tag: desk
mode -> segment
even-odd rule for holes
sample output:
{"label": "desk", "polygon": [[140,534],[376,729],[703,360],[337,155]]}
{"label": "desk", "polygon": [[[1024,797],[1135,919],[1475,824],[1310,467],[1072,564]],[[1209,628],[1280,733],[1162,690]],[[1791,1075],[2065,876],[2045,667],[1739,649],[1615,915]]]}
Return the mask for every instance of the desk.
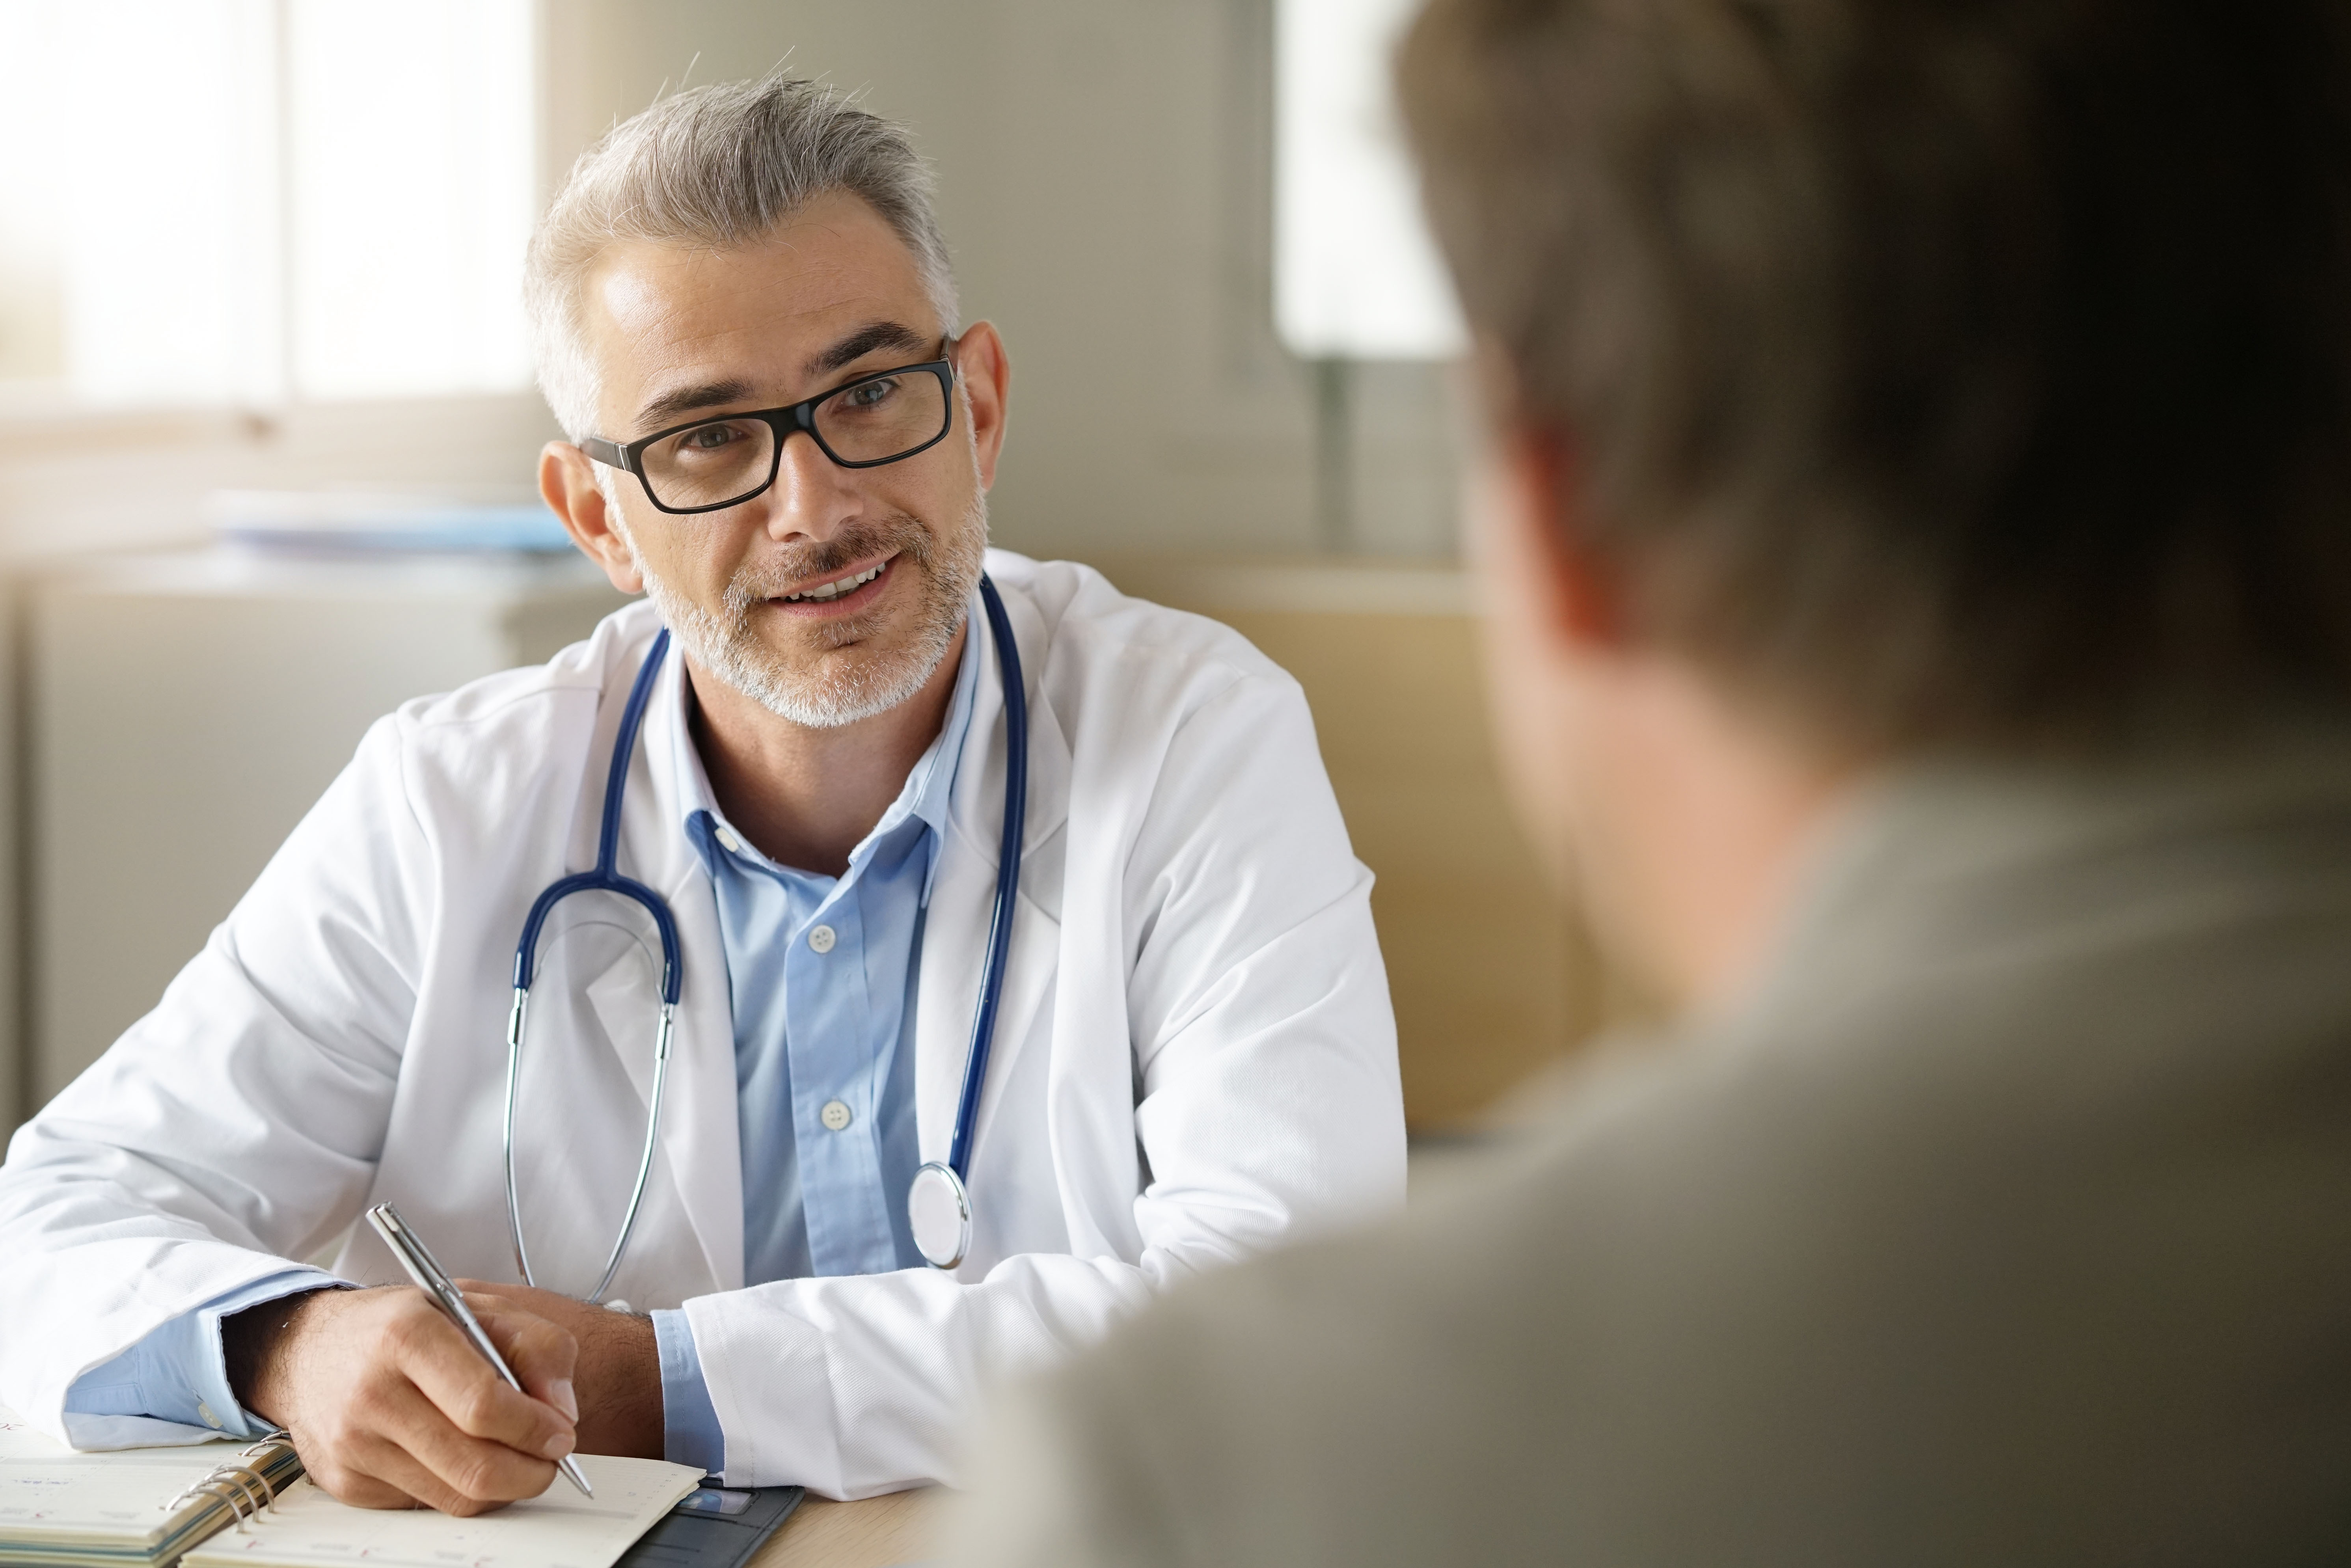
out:
{"label": "desk", "polygon": [[937,1515],[940,1495],[937,1489],[922,1489],[846,1503],[808,1497],[753,1559],[747,1568],[885,1568],[923,1560],[930,1550],[929,1531]]}

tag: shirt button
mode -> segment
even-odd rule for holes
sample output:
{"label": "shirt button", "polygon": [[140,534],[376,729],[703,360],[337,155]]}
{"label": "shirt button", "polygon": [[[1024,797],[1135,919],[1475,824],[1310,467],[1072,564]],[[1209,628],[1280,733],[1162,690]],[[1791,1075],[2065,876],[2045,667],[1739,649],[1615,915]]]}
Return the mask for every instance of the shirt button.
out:
{"label": "shirt button", "polygon": [[209,1427],[217,1429],[221,1428],[223,1424],[206,1402],[199,1401],[196,1407],[199,1415]]}
{"label": "shirt button", "polygon": [[830,925],[819,925],[809,933],[808,941],[810,947],[820,955],[829,953],[836,945],[837,934]]}
{"label": "shirt button", "polygon": [[730,853],[740,853],[742,849],[742,843],[736,834],[728,828],[722,826],[716,831],[716,837],[720,845]]}
{"label": "shirt button", "polygon": [[820,1117],[822,1124],[828,1130],[838,1132],[847,1128],[852,1120],[852,1109],[844,1103],[837,1099],[826,1103],[820,1110]]}

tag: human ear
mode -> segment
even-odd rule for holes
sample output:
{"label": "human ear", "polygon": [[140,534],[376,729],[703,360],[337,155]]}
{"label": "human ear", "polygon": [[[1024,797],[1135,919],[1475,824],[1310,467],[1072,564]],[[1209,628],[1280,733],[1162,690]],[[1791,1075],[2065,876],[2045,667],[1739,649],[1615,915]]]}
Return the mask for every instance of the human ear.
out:
{"label": "human ear", "polygon": [[1472,550],[1487,566],[1489,597],[1510,601],[1522,634],[1560,656],[1610,651],[1621,645],[1624,622],[1609,577],[1589,542],[1580,446],[1562,419],[1540,412],[1524,394],[1520,378],[1505,348],[1480,334],[1462,367],[1458,386],[1472,411],[1478,459],[1471,466],[1468,508]]}
{"label": "human ear", "polygon": [[982,489],[992,487],[998,458],[1003,444],[1009,388],[1009,362],[1003,341],[992,324],[982,320],[970,325],[954,343],[951,353],[956,363],[958,382],[965,394]]}
{"label": "human ear", "polygon": [[1582,509],[1583,481],[1573,440],[1562,429],[1547,425],[1506,427],[1494,433],[1484,476],[1483,552],[1491,558],[1497,579],[1522,603],[1522,623],[1557,656],[1617,652],[1625,643],[1624,619],[1612,580],[1587,542]]}
{"label": "human ear", "polygon": [[594,472],[592,460],[578,446],[563,442],[550,442],[543,448],[538,471],[540,494],[580,550],[602,568],[613,586],[622,593],[634,595],[643,590],[643,575]]}

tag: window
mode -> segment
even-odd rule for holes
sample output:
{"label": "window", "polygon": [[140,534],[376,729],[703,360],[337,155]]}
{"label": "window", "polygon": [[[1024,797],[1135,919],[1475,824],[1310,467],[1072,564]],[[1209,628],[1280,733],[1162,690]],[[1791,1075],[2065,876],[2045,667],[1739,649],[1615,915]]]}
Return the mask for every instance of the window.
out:
{"label": "window", "polygon": [[18,392],[93,405],[298,402],[503,392],[528,385],[530,365],[519,300],[521,260],[536,202],[537,26],[531,0],[407,0],[396,8],[315,0],[0,0],[0,377]]}
{"label": "window", "polygon": [[1279,0],[1276,39],[1276,170],[1275,297],[1277,329],[1290,350],[1311,361],[1449,359],[1465,340],[1452,293],[1422,219],[1416,180],[1404,147],[1389,80],[1393,48],[1418,0]]}

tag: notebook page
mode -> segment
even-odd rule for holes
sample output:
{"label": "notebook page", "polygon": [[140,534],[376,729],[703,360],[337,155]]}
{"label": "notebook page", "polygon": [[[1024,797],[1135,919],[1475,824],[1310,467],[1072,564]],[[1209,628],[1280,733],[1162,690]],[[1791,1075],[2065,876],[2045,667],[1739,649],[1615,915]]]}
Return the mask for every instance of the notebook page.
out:
{"label": "notebook page", "polygon": [[54,1540],[62,1535],[119,1538],[126,1542],[161,1539],[180,1515],[201,1511],[211,1505],[198,1501],[167,1511],[162,1505],[219,1466],[238,1463],[239,1441],[78,1453],[27,1425],[0,1406],[0,1539]]}
{"label": "notebook page", "polygon": [[246,1527],[221,1531],[182,1560],[182,1568],[331,1568],[362,1562],[370,1568],[608,1568],[671,1508],[702,1484],[699,1469],[656,1460],[580,1454],[577,1458],[598,1495],[589,1500],[559,1476],[541,1496],[467,1520],[427,1511],[375,1511],[344,1505],[307,1479],[290,1490],[276,1510]]}

